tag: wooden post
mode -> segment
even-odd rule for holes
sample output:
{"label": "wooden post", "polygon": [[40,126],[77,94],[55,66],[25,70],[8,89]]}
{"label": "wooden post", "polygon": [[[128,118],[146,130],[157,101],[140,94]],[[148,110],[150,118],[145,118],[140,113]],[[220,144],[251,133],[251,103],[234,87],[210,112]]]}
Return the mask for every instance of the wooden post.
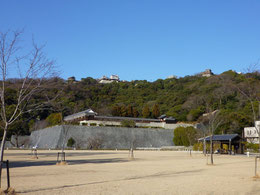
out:
{"label": "wooden post", "polygon": [[[4,162],[6,164],[7,178],[7,189],[10,188],[10,180],[9,167],[9,160],[4,161],[0,162],[2,167],[3,167]],[[0,186],[1,188],[1,183]]]}
{"label": "wooden post", "polygon": [[65,162],[65,152],[58,152],[57,159],[57,164],[59,161],[60,159],[60,162]]}
{"label": "wooden post", "polygon": [[205,157],[206,155],[207,152],[206,151],[206,140],[204,135],[203,146],[203,152]]}
{"label": "wooden post", "polygon": [[231,139],[229,139],[229,148],[230,156],[232,154],[232,150]]}
{"label": "wooden post", "polygon": [[257,177],[257,155],[255,158],[255,177]]}
{"label": "wooden post", "polygon": [[6,161],[7,177],[7,185],[9,189],[10,187],[10,182],[9,169],[9,160]]}

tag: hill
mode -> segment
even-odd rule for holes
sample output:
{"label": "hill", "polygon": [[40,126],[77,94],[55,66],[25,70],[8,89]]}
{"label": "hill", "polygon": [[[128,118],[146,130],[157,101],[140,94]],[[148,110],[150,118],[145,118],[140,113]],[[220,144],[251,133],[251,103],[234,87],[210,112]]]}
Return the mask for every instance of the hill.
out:
{"label": "hill", "polygon": [[[46,97],[51,99],[58,94],[57,98],[43,110],[37,110],[33,112],[25,114],[17,123],[13,125],[13,133],[20,129],[20,134],[29,134],[28,129],[35,129],[35,124],[45,120],[50,114],[62,112],[63,116],[75,113],[90,108],[97,112],[100,115],[128,116],[129,117],[157,117],[161,114],[174,117],[179,121],[187,121],[191,122],[200,121],[201,116],[205,113],[215,110],[220,110],[223,121],[215,133],[242,133],[242,128],[253,125],[253,106],[256,113],[259,113],[259,106],[260,92],[260,73],[256,72],[241,74],[231,71],[226,71],[219,75],[215,75],[210,77],[202,77],[198,75],[179,78],[159,79],[153,82],[149,82],[145,80],[137,80],[129,82],[115,82],[107,84],[101,84],[96,80],[90,77],[84,78],[77,82],[72,82],[59,78],[52,78],[46,81],[44,85],[46,93],[33,97],[34,102],[44,101]],[[9,85],[6,96],[7,96],[8,108],[12,109],[12,105],[15,100],[15,82],[20,82],[14,79],[9,81]]]}

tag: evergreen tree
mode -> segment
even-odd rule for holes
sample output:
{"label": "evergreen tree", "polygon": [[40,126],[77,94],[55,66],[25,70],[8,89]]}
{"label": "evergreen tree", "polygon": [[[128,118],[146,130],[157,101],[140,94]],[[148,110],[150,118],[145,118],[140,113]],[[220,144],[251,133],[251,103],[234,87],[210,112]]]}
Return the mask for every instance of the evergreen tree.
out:
{"label": "evergreen tree", "polygon": [[160,115],[159,105],[158,104],[154,104],[152,111],[152,114],[153,118],[158,118]]}
{"label": "evergreen tree", "polygon": [[136,107],[134,107],[133,110],[133,117],[138,117],[139,115],[139,113]]}
{"label": "evergreen tree", "polygon": [[126,116],[129,117],[133,117],[133,107],[130,105],[128,105],[126,111]]}
{"label": "evergreen tree", "polygon": [[151,113],[150,112],[149,106],[147,105],[146,104],[143,108],[142,112],[142,116],[145,118],[149,118]]}

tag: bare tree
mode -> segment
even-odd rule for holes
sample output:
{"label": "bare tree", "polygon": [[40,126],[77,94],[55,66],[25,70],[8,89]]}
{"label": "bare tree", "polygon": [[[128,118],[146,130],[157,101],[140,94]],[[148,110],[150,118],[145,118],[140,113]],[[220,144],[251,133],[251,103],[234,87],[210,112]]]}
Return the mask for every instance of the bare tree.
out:
{"label": "bare tree", "polygon": [[132,128],[131,131],[131,135],[130,133],[131,137],[130,143],[129,154],[129,158],[133,160],[134,158],[134,150],[136,149],[137,143],[137,138]]}
{"label": "bare tree", "polygon": [[[31,112],[37,109],[43,108],[43,104],[39,101],[32,101],[32,98],[37,94],[43,90],[44,83],[48,80],[47,78],[51,77],[54,70],[54,62],[48,59],[43,52],[43,46],[39,47],[33,40],[31,50],[28,50],[21,46],[20,39],[22,32],[20,31],[11,32],[9,31],[5,33],[0,32],[0,105],[1,109],[0,114],[3,126],[3,135],[1,144],[0,159],[0,179],[1,179],[2,165],[3,160],[5,143],[8,129],[8,127],[18,119],[22,114],[26,113]],[[16,97],[16,102],[13,104],[12,109],[7,109],[6,94],[8,85],[14,86],[17,92]],[[18,77],[20,79],[10,79],[11,75],[14,77]],[[47,96],[46,97],[46,101],[50,101]]]}
{"label": "bare tree", "polygon": [[70,130],[72,126],[68,125],[62,125],[64,124],[61,125],[62,131],[62,152],[63,154],[66,145],[67,145],[66,141],[68,140],[68,133]]}
{"label": "bare tree", "polygon": [[186,127],[186,129],[185,133],[187,137],[189,144],[190,150],[189,148],[190,153],[190,157],[191,155],[192,147],[197,139],[198,139],[198,133],[197,129],[196,129],[192,126],[188,127]]}
{"label": "bare tree", "polygon": [[102,148],[102,145],[104,141],[104,134],[102,133],[100,133],[95,136],[89,137],[87,141],[88,145],[87,144],[87,149],[93,150],[91,149],[96,150]]}
{"label": "bare tree", "polygon": [[69,131],[74,127],[70,125],[64,125],[63,121],[60,127],[61,127],[61,138],[62,142],[61,149],[63,151],[59,152],[58,151],[57,158],[57,165],[67,165],[65,154],[64,149],[65,151],[65,146],[69,145],[68,144],[68,139]]}
{"label": "bare tree", "polygon": [[[207,133],[210,137],[210,148],[211,164],[214,164],[213,157],[213,152],[214,154],[213,147],[213,139],[214,133],[219,126],[222,122],[220,115],[220,111],[219,110],[215,110],[217,111],[210,112],[205,116],[202,122],[204,130],[205,129],[207,129],[208,133]],[[205,146],[204,144],[204,148],[205,150]],[[205,140],[204,143],[205,145]]]}
{"label": "bare tree", "polygon": [[[235,87],[246,99],[250,104],[252,112],[252,121],[254,124],[254,126],[258,134],[259,139],[260,137],[260,129],[259,125],[257,125],[256,121],[260,120],[260,89],[259,80],[258,80],[253,77],[260,77],[260,73],[258,69],[257,71],[258,64],[254,64],[247,69],[246,72],[244,76],[246,82],[243,83],[239,85],[240,84],[235,85]],[[259,142],[259,154],[260,152],[260,140]],[[257,110],[257,106],[258,108],[258,113]]]}
{"label": "bare tree", "polygon": [[204,138],[203,141],[203,153],[205,157],[206,155],[206,136],[208,132],[208,131],[207,127],[203,124],[204,121],[203,119],[203,122],[199,123],[200,124],[196,127],[199,129],[198,134],[199,136]]}

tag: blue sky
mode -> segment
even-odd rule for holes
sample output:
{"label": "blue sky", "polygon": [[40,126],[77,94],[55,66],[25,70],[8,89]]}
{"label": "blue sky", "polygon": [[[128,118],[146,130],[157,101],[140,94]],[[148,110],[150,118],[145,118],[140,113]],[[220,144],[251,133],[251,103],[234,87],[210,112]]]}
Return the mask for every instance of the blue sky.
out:
{"label": "blue sky", "polygon": [[49,58],[55,59],[62,72],[60,76],[64,78],[74,76],[78,79],[89,77],[98,78],[104,75],[118,74],[122,80],[146,80],[151,81],[161,78],[163,79],[171,75],[179,76],[192,75],[210,68],[214,73],[218,74],[231,69],[240,72],[244,70],[252,64],[258,62],[260,58],[260,0],[254,0],[175,0],[64,0],[2,0],[1,4],[0,21],[0,32],[9,29],[24,29],[23,41],[30,43],[32,34],[38,44],[47,44],[45,50]]}

